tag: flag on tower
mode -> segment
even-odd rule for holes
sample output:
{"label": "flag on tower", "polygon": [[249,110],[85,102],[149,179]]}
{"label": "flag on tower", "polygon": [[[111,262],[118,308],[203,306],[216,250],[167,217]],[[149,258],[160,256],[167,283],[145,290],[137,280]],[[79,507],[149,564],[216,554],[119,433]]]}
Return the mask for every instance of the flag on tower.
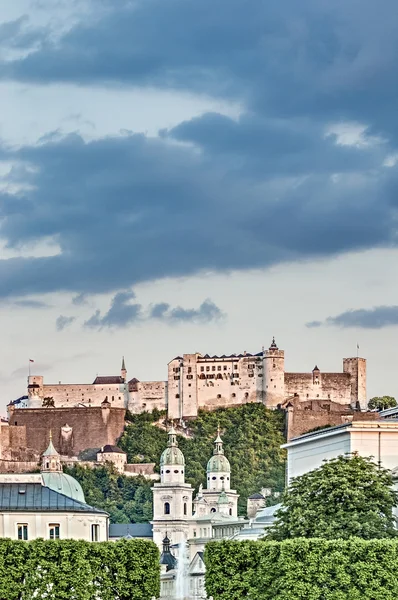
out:
{"label": "flag on tower", "polygon": [[34,363],[34,360],[33,359],[29,359],[30,364],[31,363]]}

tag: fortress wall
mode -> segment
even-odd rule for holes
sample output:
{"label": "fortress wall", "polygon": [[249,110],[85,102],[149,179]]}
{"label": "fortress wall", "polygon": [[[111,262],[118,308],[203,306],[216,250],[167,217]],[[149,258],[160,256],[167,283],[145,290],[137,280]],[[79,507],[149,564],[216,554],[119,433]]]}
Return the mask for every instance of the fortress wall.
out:
{"label": "fortress wall", "polygon": [[[61,454],[70,456],[77,455],[82,451],[91,448],[99,448],[107,444],[116,444],[124,429],[125,408],[112,408],[93,407],[89,408],[68,408],[14,409],[10,414],[10,448],[18,450],[17,442],[14,438],[22,434],[16,434],[16,430],[26,429],[25,446],[40,456],[48,446],[50,429],[52,432],[54,445]],[[66,435],[61,429],[68,424],[69,430]]]}
{"label": "fortress wall", "polygon": [[130,392],[130,398],[128,404],[129,411],[133,414],[144,412],[150,412],[155,409],[162,410],[166,410],[167,388],[167,382],[163,381],[156,381],[142,382],[140,381],[135,384],[135,389]]}
{"label": "fortress wall", "polygon": [[285,393],[287,397],[298,395],[302,401],[319,398],[345,405],[349,405],[351,401],[351,377],[349,373],[320,373],[318,377],[314,377],[313,373],[285,373]]}

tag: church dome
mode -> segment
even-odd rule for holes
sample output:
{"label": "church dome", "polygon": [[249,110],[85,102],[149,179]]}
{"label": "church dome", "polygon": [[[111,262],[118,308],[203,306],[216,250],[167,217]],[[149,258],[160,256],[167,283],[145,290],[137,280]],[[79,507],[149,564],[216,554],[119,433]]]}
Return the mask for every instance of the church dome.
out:
{"label": "church dome", "polygon": [[214,472],[230,472],[231,469],[229,461],[224,454],[217,454],[212,456],[208,462],[207,467],[207,473]]}
{"label": "church dome", "polygon": [[168,432],[169,441],[168,439],[168,446],[163,452],[160,459],[160,466],[170,465],[174,465],[185,466],[185,461],[184,456],[182,452],[178,447],[176,437],[176,433],[173,427]]}
{"label": "church dome", "polygon": [[43,485],[55,491],[85,504],[85,497],[81,485],[73,477],[62,472],[52,472],[42,472]]}

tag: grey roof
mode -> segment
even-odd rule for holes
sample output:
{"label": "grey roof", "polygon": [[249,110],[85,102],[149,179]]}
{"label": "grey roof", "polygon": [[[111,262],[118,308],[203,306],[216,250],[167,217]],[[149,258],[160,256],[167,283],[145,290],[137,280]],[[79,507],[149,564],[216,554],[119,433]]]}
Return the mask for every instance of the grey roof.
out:
{"label": "grey roof", "polygon": [[260,493],[255,493],[250,496],[249,495],[249,499],[264,499],[264,496]]}
{"label": "grey roof", "polygon": [[176,568],[177,566],[177,559],[172,555],[170,551],[166,552],[162,552],[160,558],[160,564],[162,565],[166,565],[166,571],[168,571]]}
{"label": "grey roof", "polygon": [[119,384],[124,383],[124,379],[120,376],[97,376],[93,383],[94,384]]}
{"label": "grey roof", "polygon": [[0,483],[0,511],[9,512],[19,511],[24,512],[29,511],[42,512],[46,511],[75,512],[103,514],[108,514],[104,511],[90,506],[84,503],[64,495],[38,483]]}
{"label": "grey roof", "polygon": [[117,523],[115,524],[110,524],[109,529],[109,537],[111,538],[128,537],[126,536],[137,537],[145,537],[152,538],[153,532],[153,527],[151,523],[135,523],[121,524]]}

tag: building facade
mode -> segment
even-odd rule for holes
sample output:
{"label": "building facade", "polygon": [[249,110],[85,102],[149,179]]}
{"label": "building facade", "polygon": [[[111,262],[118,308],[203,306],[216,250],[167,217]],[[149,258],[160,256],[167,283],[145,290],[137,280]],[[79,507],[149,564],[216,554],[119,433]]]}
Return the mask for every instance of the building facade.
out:
{"label": "building facade", "polygon": [[313,400],[326,400],[366,411],[366,360],[358,357],[343,359],[343,371],[337,373],[323,372],[316,366],[311,372],[303,373],[285,372],[285,354],[273,340],[269,348],[255,354],[246,353],[220,356],[196,353],[179,355],[169,362],[167,381],[156,381],[142,382],[135,378],[128,380],[126,366],[123,358],[120,375],[96,378],[92,384],[45,384],[42,376],[30,376],[28,383],[28,400],[18,401],[21,408],[42,408],[100,407],[104,401],[115,407],[127,409],[134,414],[155,409],[167,410],[169,419],[196,417],[199,409],[213,410],[217,408],[240,405],[252,402],[261,402],[270,408],[276,408],[290,398],[298,398],[302,401]]}

